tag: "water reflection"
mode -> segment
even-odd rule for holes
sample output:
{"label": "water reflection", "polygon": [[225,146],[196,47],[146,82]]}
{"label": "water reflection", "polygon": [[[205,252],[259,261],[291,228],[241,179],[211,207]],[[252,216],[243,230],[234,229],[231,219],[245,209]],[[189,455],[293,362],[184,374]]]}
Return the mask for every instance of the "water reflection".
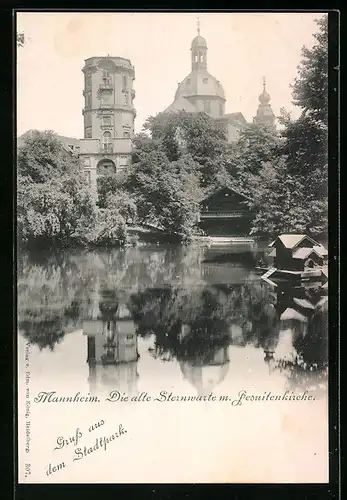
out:
{"label": "water reflection", "polygon": [[124,304],[120,304],[117,294],[112,290],[104,290],[100,293],[99,310],[96,317],[87,317],[83,323],[83,332],[87,337],[87,360],[89,367],[89,387],[91,393],[98,393],[98,386],[107,386],[111,390],[116,389],[122,392],[137,393],[137,361],[139,357],[137,335],[134,322],[128,309]]}
{"label": "water reflection", "polygon": [[[224,380],[233,361],[234,349],[250,348],[263,352],[263,360],[270,373],[286,377],[289,389],[304,387],[316,391],[326,382],[328,358],[327,336],[328,326],[328,303],[325,291],[320,284],[302,284],[298,286],[282,284],[272,288],[255,276],[249,263],[259,260],[260,250],[249,256],[225,258],[220,262],[203,248],[153,247],[103,252],[85,252],[39,258],[23,255],[18,266],[18,324],[20,333],[41,350],[48,350],[54,357],[54,349],[71,332],[82,329],[86,342],[90,392],[98,392],[100,388],[136,394],[140,377],[139,358],[148,353],[156,364],[159,377],[162,363],[176,363],[180,368],[181,376],[191,384],[199,395],[208,394]],[[139,338],[148,341],[139,348]]]}

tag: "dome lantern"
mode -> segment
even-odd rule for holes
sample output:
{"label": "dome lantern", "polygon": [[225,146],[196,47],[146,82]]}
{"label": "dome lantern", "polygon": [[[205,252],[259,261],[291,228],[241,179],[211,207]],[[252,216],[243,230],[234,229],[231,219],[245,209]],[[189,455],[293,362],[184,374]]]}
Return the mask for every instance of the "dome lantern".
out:
{"label": "dome lantern", "polygon": [[198,17],[197,22],[197,36],[192,40],[191,47],[192,67],[192,71],[207,70],[207,43],[205,39],[200,34],[200,23]]}

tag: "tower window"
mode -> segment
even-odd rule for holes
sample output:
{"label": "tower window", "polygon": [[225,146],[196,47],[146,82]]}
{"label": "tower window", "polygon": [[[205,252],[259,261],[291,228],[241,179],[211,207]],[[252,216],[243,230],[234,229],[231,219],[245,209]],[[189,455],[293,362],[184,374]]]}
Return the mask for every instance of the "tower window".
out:
{"label": "tower window", "polygon": [[194,58],[194,61],[197,62],[198,60],[198,55],[196,54]]}
{"label": "tower window", "polygon": [[112,137],[110,132],[109,131],[105,131],[102,138],[102,148],[104,152],[112,152]]}
{"label": "tower window", "polygon": [[123,75],[123,89],[126,89],[128,85],[127,80],[127,76],[125,75]]}
{"label": "tower window", "polygon": [[104,132],[103,137],[103,143],[106,144],[110,144],[111,142],[111,133],[109,131],[105,131],[107,132]]}
{"label": "tower window", "polygon": [[92,127],[86,127],[85,130],[85,138],[92,138]]}
{"label": "tower window", "polygon": [[204,112],[208,114],[209,113],[211,112],[211,102],[209,101],[204,101]]}
{"label": "tower window", "polygon": [[110,84],[110,75],[109,70],[105,69],[104,71],[103,69],[103,80],[105,85]]}
{"label": "tower window", "polygon": [[220,103],[219,108],[219,113],[221,117],[223,114],[223,104]]}
{"label": "tower window", "polygon": [[208,83],[208,78],[203,78],[203,83],[206,84]]}
{"label": "tower window", "polygon": [[102,119],[102,125],[105,126],[111,126],[112,124],[111,120],[111,116],[103,116]]}

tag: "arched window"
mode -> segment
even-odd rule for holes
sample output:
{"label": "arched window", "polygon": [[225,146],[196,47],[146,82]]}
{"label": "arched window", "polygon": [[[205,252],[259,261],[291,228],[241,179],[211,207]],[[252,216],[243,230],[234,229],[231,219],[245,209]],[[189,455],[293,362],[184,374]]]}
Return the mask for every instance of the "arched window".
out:
{"label": "arched window", "polygon": [[127,76],[125,75],[123,75],[123,89],[126,89],[128,85],[127,84]]}
{"label": "arched window", "polygon": [[110,73],[108,69],[104,69],[103,72],[103,81],[105,85],[110,84]]}
{"label": "arched window", "polygon": [[204,112],[208,114],[211,112],[211,102],[209,101],[204,101]]}
{"label": "arched window", "polygon": [[109,131],[105,131],[102,137],[102,148],[104,152],[112,152],[112,137],[110,132]]}

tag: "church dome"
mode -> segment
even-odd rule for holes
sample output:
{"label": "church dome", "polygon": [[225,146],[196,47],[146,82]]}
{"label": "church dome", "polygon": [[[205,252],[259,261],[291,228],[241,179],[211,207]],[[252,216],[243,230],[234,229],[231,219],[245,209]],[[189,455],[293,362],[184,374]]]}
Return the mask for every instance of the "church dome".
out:
{"label": "church dome", "polygon": [[204,395],[210,392],[224,380],[229,370],[229,363],[225,362],[224,364],[216,365],[208,365],[198,366],[186,361],[180,361],[179,365],[180,365],[181,372],[186,380],[197,390],[198,395]]}
{"label": "church dome", "polygon": [[191,47],[193,48],[198,47],[207,48],[207,44],[206,39],[199,35],[192,40]]}
{"label": "church dome", "polygon": [[225,95],[224,90],[222,86],[219,81],[207,72],[207,70],[192,71],[179,85],[176,91],[175,100],[182,97],[202,96],[206,96],[217,97],[221,99],[225,100]]}

